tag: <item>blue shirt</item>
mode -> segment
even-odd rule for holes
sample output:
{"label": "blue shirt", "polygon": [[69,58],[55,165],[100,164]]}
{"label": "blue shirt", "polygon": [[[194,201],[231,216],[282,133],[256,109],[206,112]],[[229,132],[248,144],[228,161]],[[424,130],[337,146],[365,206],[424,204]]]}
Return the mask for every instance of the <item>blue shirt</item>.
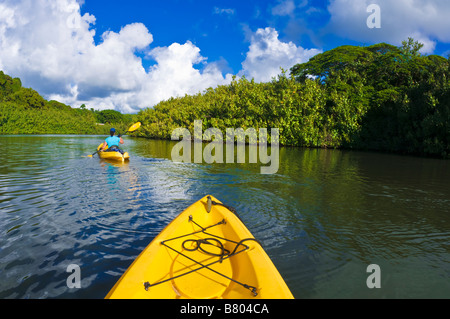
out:
{"label": "blue shirt", "polygon": [[109,148],[114,145],[119,146],[120,142],[120,138],[116,136],[111,136],[113,137],[109,137],[105,139],[106,143],[107,141],[108,147]]}

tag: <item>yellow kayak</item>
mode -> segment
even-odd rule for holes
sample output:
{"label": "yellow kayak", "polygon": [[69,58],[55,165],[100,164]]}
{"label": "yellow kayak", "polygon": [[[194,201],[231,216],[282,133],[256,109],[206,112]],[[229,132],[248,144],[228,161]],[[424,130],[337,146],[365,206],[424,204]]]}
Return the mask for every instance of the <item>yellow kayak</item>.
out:
{"label": "yellow kayak", "polygon": [[171,222],[140,254],[107,295],[106,299],[139,299],[143,298],[162,299],[176,299],[180,298],[201,299],[223,298],[228,299],[292,299],[293,295],[267,254],[230,207],[225,206],[212,196],[207,196],[189,207]]}
{"label": "yellow kayak", "polygon": [[103,145],[103,143],[99,145],[97,149],[98,150],[98,154],[101,159],[104,159],[116,161],[120,161],[125,162],[123,161],[129,160],[130,156],[129,156],[128,152],[126,152],[123,154],[119,152],[115,151],[107,151],[108,147],[104,150],[106,151],[100,151],[100,150]]}

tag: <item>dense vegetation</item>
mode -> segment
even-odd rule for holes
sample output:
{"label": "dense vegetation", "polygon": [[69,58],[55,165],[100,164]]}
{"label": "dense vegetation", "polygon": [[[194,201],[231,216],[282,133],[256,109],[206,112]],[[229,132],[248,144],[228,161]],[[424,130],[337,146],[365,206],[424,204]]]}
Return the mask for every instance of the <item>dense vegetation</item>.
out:
{"label": "dense vegetation", "polygon": [[[47,101],[32,89],[22,87],[20,79],[11,77],[0,71],[0,134],[107,134],[110,126],[114,125],[120,131],[125,131],[130,124],[139,120],[144,125],[134,135],[150,138],[169,139],[176,128],[188,128],[193,135],[194,120],[202,120],[204,130],[210,127],[220,128],[224,135],[227,128],[276,128],[280,131],[279,143],[286,146],[338,148],[373,150],[450,158],[450,60],[436,55],[421,55],[419,51],[422,45],[409,38],[400,48],[384,43],[366,47],[342,46],[315,56],[305,63],[293,66],[288,76],[285,71],[278,77],[267,83],[260,83],[244,78],[234,78],[231,84],[208,89],[201,93],[162,101],[154,107],[142,110],[136,115],[125,115],[113,110],[96,111],[87,109],[85,105],[75,109],[56,101]],[[96,123],[109,123],[103,127]]]}
{"label": "dense vegetation", "polygon": [[219,128],[225,135],[225,128],[280,128],[280,144],[290,146],[343,148],[374,150],[450,158],[450,60],[436,55],[424,56],[419,53],[421,44],[409,38],[400,48],[384,43],[366,47],[342,46],[315,56],[306,63],[293,66],[289,77],[285,73],[267,83],[256,83],[245,78],[234,79],[231,84],[208,89],[202,93],[163,101],[154,107],[140,111],[137,118],[144,124],[137,135],[151,138],[170,139],[172,131],[179,127],[187,128],[193,133],[193,120],[203,120],[203,130],[209,127]]}
{"label": "dense vegetation", "polygon": [[[124,115],[119,112],[111,110],[97,111],[89,110],[83,105],[79,108],[73,108],[57,101],[47,101],[37,92],[30,88],[23,88],[20,78],[13,78],[0,71],[0,134],[108,134],[110,125],[116,126],[118,130],[124,132],[133,119],[131,115]],[[106,123],[109,125],[98,125],[98,123]]]}

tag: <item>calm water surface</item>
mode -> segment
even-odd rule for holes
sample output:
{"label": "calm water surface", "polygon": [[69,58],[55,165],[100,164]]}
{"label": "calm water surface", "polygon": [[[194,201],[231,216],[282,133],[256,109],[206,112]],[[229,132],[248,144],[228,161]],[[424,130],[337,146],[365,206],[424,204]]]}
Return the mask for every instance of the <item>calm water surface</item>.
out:
{"label": "calm water surface", "polygon": [[[81,157],[92,153],[103,138],[98,136],[0,136],[0,146],[3,154],[0,169],[0,298],[103,298],[136,257],[169,222],[192,203],[209,194],[236,208],[244,222],[256,238],[260,240],[296,298],[450,298],[450,161],[358,152],[281,148],[280,153],[280,167],[276,175],[260,175],[260,164],[176,164],[169,159],[174,142],[126,138],[125,148],[131,153],[131,161],[120,166],[94,158]],[[81,289],[68,289],[66,282],[68,276],[67,267],[74,263],[81,267]],[[369,289],[366,284],[369,264],[378,264],[381,270],[381,289]]]}

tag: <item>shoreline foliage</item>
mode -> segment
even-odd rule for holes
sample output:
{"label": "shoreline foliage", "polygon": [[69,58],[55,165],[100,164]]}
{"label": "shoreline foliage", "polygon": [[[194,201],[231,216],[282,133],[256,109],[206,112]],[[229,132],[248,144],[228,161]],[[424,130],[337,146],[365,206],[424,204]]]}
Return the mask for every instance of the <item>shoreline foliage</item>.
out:
{"label": "shoreline foliage", "polygon": [[178,128],[187,128],[194,136],[194,120],[202,120],[203,132],[210,127],[219,128],[225,138],[227,128],[254,128],[258,132],[260,128],[267,128],[270,142],[270,128],[279,128],[279,143],[284,146],[319,148],[332,148],[377,151],[444,158],[450,158],[450,59],[435,55],[423,55],[419,54],[422,44],[410,38],[399,47],[383,43],[365,47],[346,45],[318,54],[305,63],[294,65],[289,72],[282,70],[282,74],[268,82],[257,83],[244,77],[234,77],[230,84],[209,88],[198,94],[171,98],[136,114],[125,114],[112,110],[96,111],[83,105],[79,108],[73,108],[57,101],[47,101],[31,88],[23,88],[20,79],[7,76],[0,70],[0,134],[108,134],[110,126],[115,126],[118,131],[123,132],[134,122],[140,121],[143,127],[130,135],[148,138],[170,140],[172,132]]}

